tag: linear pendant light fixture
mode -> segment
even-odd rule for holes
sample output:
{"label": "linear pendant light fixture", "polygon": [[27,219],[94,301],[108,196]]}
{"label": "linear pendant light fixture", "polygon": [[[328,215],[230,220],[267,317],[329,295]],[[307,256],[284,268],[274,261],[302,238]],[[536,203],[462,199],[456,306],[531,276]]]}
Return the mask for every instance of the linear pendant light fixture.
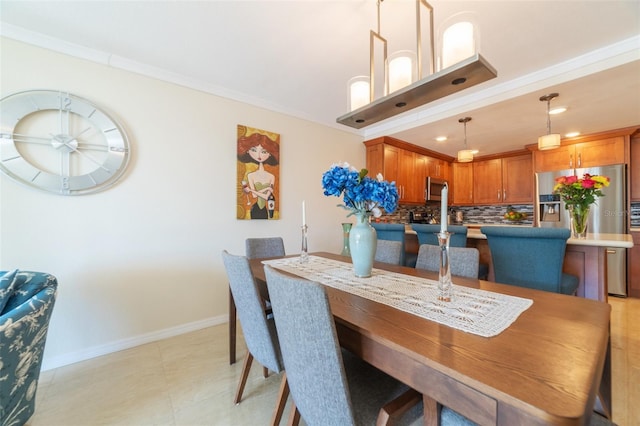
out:
{"label": "linear pendant light fixture", "polygon": [[561,143],[561,138],[560,134],[551,134],[550,104],[551,100],[559,96],[559,93],[553,93],[539,97],[539,100],[547,102],[547,134],[542,136],[538,138],[538,150],[549,150],[554,149],[560,147]]}
{"label": "linear pendant light fixture", "polygon": [[[425,0],[415,0],[416,30],[416,53],[417,69],[416,76],[419,80],[389,93],[390,84],[389,80],[390,72],[387,54],[387,41],[380,33],[380,4],[381,0],[377,1],[378,32],[370,31],[370,51],[369,102],[361,107],[359,102],[354,104],[351,93],[355,93],[350,89],[350,107],[360,106],[348,113],[337,118],[337,122],[353,128],[360,129],[383,120],[458,92],[496,77],[498,72],[477,52],[471,56],[438,72],[434,72],[435,62],[435,43],[433,17],[433,7]],[[421,10],[423,6],[429,15],[429,36],[430,48],[429,75],[422,79],[422,35]],[[376,86],[374,55],[374,44],[377,39],[383,45],[384,73],[383,77],[384,87],[383,96],[374,100],[374,94]]]}
{"label": "linear pendant light fixture", "polygon": [[464,125],[464,149],[457,152],[457,158],[458,162],[469,162],[473,161],[473,150],[469,150],[467,144],[467,133],[466,131],[467,123],[473,119],[470,117],[459,118],[458,122],[465,124]]}

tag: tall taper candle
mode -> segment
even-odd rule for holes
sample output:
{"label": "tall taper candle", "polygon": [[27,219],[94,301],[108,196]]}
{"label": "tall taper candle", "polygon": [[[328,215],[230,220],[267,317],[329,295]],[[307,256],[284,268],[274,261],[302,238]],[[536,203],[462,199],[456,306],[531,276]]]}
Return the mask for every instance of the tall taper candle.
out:
{"label": "tall taper candle", "polygon": [[441,232],[447,232],[447,210],[448,186],[446,181],[441,192]]}
{"label": "tall taper candle", "polygon": [[305,206],[305,202],[303,199],[302,204],[302,226],[305,226],[306,224],[306,217]]}

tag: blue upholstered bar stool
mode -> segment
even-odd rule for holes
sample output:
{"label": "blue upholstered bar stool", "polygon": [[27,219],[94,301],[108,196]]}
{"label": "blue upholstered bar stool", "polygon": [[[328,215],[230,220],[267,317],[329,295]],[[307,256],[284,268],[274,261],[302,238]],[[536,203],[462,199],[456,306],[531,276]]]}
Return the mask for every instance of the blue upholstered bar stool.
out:
{"label": "blue upholstered bar stool", "polygon": [[[420,245],[426,244],[439,246],[439,243],[436,234],[440,232],[441,226],[438,224],[412,224],[412,229],[417,233],[418,239]],[[468,229],[466,226],[456,225],[449,225],[447,228],[448,232],[452,233],[450,240],[450,247],[467,247],[467,237]],[[486,280],[488,276],[488,265],[480,262],[478,270],[478,279]]]}
{"label": "blue upholstered bar stool", "polygon": [[417,256],[416,254],[407,254],[405,246],[405,237],[406,229],[404,224],[394,223],[380,223],[372,222],[371,224],[376,230],[378,240],[383,240],[400,241],[402,245],[401,260],[401,265],[406,266],[414,267]]}
{"label": "blue upholstered bar stool", "polygon": [[570,230],[565,228],[553,228],[488,226],[480,228],[481,232],[486,235],[491,253],[496,282],[510,284],[564,294],[575,294],[579,284],[578,277],[562,272],[566,243],[570,235]]}
{"label": "blue upholstered bar stool", "polygon": [[[441,225],[437,224],[412,224],[411,227],[417,233],[419,245],[426,244],[439,246],[439,243],[436,234],[440,232]],[[464,226],[456,225],[451,225],[447,227],[448,232],[452,233],[450,240],[450,247],[466,247],[468,227]]]}

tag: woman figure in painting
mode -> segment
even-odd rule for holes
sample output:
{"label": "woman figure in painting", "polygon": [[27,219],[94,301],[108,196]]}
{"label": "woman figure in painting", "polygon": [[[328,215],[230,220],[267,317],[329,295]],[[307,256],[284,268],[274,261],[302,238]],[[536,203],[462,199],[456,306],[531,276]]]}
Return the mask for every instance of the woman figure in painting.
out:
{"label": "woman figure in painting", "polygon": [[251,208],[250,215],[251,219],[266,219],[273,217],[273,213],[275,209],[275,203],[274,190],[275,178],[273,174],[265,170],[264,166],[265,164],[274,166],[278,164],[279,150],[278,144],[263,134],[254,133],[248,136],[243,136],[238,139],[238,160],[244,163],[253,163],[258,164],[258,169],[247,174],[247,184],[242,183],[244,192],[251,195],[256,201]]}

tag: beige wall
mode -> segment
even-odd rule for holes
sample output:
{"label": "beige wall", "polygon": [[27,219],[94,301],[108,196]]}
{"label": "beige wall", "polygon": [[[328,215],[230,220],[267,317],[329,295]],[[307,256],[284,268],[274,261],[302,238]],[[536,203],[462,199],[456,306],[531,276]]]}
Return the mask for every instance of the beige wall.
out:
{"label": "beige wall", "polygon": [[[50,272],[59,279],[59,293],[50,326],[44,362],[47,369],[132,346],[143,342],[226,321],[228,289],[219,253],[224,249],[237,254],[243,253],[245,237],[283,235],[288,253],[299,252],[302,199],[306,201],[310,251],[341,251],[342,234],[340,223],[345,221],[345,212],[335,207],[339,199],[322,195],[321,175],[333,162],[346,161],[364,167],[365,149],[359,136],[155,79],[4,38],[1,42],[0,95],[33,89],[63,90],[90,100],[112,113],[127,130],[132,146],[132,158],[127,175],[115,187],[100,193],[82,196],[57,196],[31,189],[0,176],[0,270],[16,268]],[[240,221],[235,219],[236,128],[237,123],[281,133],[281,176],[280,201],[281,221]]]}

